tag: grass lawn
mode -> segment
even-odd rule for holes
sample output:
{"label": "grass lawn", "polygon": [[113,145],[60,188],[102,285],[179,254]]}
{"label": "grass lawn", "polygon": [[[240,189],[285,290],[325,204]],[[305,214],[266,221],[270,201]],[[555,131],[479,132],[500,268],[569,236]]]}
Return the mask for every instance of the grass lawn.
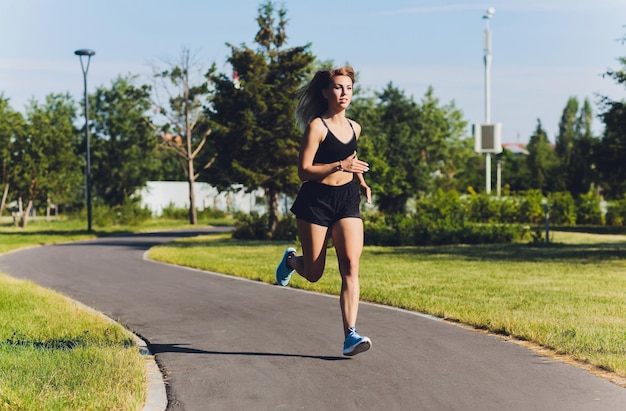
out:
{"label": "grass lawn", "polygon": [[0,410],[139,410],[143,405],[146,393],[145,363],[135,345],[132,334],[119,325],[112,323],[96,313],[88,311],[55,292],[40,287],[31,282],[19,280],[0,274]]}
{"label": "grass lawn", "polygon": [[[467,246],[397,247],[365,247],[361,263],[361,295],[363,300],[425,313],[494,333],[533,343],[574,360],[610,372],[614,380],[626,385],[626,234],[592,234],[552,231],[552,244],[506,244]],[[149,253],[149,257],[158,260],[270,283],[274,282],[274,269],[287,243],[239,241],[222,234],[186,239],[154,248]],[[328,262],[325,277],[313,285],[296,275],[289,286],[338,295],[340,280],[333,249],[329,249]]]}

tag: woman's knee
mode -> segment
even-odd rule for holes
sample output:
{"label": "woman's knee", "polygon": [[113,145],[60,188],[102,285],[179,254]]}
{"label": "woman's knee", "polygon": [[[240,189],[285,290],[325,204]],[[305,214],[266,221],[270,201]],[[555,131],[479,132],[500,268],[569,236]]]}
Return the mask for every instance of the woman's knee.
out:
{"label": "woman's knee", "polygon": [[354,277],[358,276],[359,268],[359,258],[354,258],[347,257],[339,259],[339,269],[342,277]]}
{"label": "woman's knee", "polygon": [[305,261],[304,270],[304,277],[310,282],[314,283],[320,280],[323,275],[325,267],[324,265],[316,264],[308,264],[307,265]]}

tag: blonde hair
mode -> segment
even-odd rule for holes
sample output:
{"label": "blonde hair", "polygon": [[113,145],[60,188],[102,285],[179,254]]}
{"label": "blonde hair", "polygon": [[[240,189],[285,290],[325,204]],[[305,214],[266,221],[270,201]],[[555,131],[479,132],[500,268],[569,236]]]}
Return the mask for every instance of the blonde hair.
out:
{"label": "blonde hair", "polygon": [[332,69],[328,69],[317,71],[312,80],[298,92],[299,97],[295,112],[295,118],[299,127],[304,130],[311,121],[325,112],[328,108],[328,103],[321,91],[329,86],[333,77],[340,76],[348,76],[354,85],[355,81],[355,74],[354,70],[350,65],[338,68]]}

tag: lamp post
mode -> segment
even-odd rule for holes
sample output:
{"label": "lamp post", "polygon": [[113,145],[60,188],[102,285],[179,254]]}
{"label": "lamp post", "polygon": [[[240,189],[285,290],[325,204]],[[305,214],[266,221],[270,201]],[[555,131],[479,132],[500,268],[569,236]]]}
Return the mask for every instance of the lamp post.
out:
{"label": "lamp post", "polygon": [[[491,124],[491,63],[492,59],[491,48],[491,34],[489,22],[495,13],[495,8],[489,7],[483,17],[486,23],[484,34],[484,54],[485,76],[485,124]],[[488,151],[486,154],[486,193],[491,194],[491,155]]]}
{"label": "lamp post", "polygon": [[[87,228],[88,232],[92,232],[92,215],[91,192],[91,180],[90,176],[91,172],[90,157],[89,119],[89,110],[87,90],[87,75],[91,57],[95,55],[95,51],[88,49],[79,49],[74,52],[75,55],[79,56],[84,82],[84,104],[85,126],[86,156],[86,164],[85,175],[86,189],[87,211],[88,226]],[[86,65],[83,63],[83,59],[84,55],[87,59]]]}

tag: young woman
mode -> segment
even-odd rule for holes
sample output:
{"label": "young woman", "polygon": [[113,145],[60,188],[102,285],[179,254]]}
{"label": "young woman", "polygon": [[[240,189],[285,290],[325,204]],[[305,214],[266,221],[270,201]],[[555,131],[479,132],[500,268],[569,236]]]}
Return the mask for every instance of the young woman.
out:
{"label": "young woman", "polygon": [[312,80],[303,90],[296,109],[296,119],[304,132],[299,151],[298,174],[303,183],[291,210],[296,216],[298,233],[302,247],[302,255],[298,256],[294,248],[287,248],[276,270],[276,282],[286,287],[294,271],[312,283],[318,281],[324,273],[328,238],[332,237],[342,281],[340,301],[345,337],[343,354],[351,356],[367,350],[371,347],[371,339],[358,334],[355,329],[360,295],[359,278],[359,262],[363,247],[363,224],[360,213],[360,190],[364,192],[367,202],[371,203],[371,192],[362,175],[369,170],[368,164],[357,158],[357,143],[361,130],[359,124],[347,118],[345,112],[351,101],[354,81],[354,70],[348,66],[337,69],[318,71]]}

